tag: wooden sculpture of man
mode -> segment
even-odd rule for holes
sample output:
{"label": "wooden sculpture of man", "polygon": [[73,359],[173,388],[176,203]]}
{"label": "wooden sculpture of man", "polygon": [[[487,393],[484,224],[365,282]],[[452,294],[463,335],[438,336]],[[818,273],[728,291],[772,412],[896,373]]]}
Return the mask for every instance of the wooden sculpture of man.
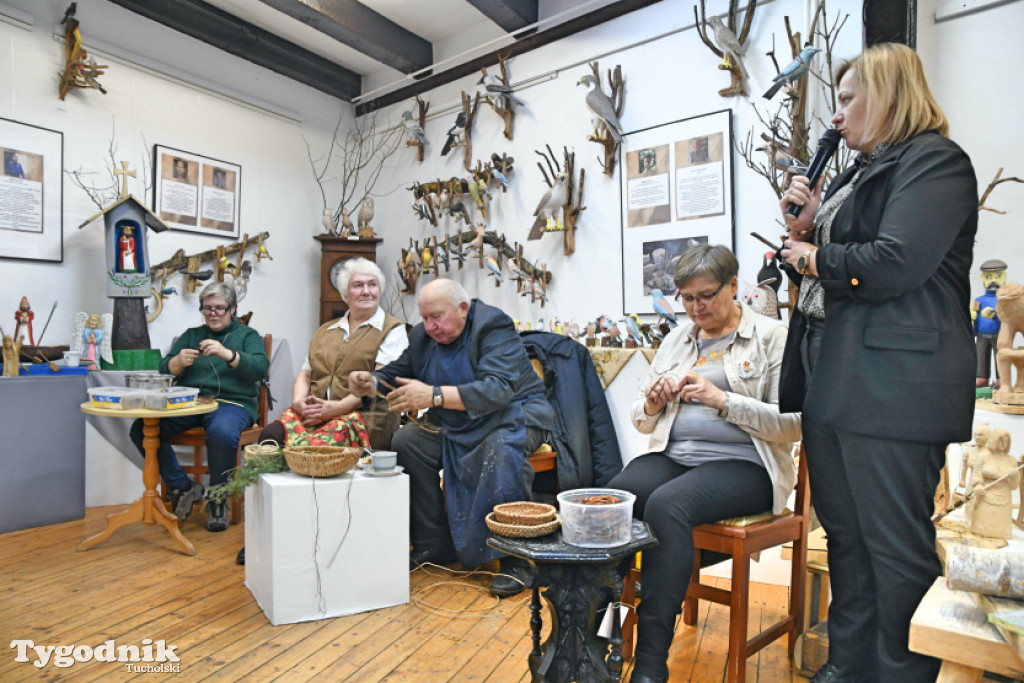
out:
{"label": "wooden sculpture of man", "polygon": [[[959,487],[969,493],[978,485],[979,477],[978,468],[981,452],[986,450],[991,431],[989,424],[987,421],[978,424],[973,430],[974,444],[965,445],[962,449],[962,457],[959,482]],[[976,501],[973,497],[966,502],[964,515],[966,521],[970,521]]]}
{"label": "wooden sculpture of man", "polygon": [[[1024,287],[1017,283],[1008,283],[1000,287],[997,296],[996,312],[1001,322],[997,344],[997,365],[1000,387],[994,394],[995,403],[1013,405],[1024,405],[1024,349],[1014,349],[1013,344],[1018,331],[1024,335]],[[1016,382],[1013,381],[1013,371],[1016,370]]]}

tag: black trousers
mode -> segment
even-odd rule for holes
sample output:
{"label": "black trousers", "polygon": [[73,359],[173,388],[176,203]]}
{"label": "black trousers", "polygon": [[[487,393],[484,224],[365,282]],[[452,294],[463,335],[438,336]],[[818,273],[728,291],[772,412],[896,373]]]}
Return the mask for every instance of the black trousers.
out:
{"label": "black trousers", "polygon": [[[442,436],[435,425],[425,429],[415,422],[404,425],[394,434],[391,445],[398,454],[398,463],[410,478],[410,542],[417,551],[427,551],[438,556],[451,554],[455,552],[449,529],[443,493],[441,489],[439,472],[442,468]],[[527,427],[526,432],[527,453],[523,453],[523,468],[525,483],[524,500],[529,500],[534,473],[527,456],[535,451],[544,440],[544,431]]]}
{"label": "black trousers", "polygon": [[908,651],[910,619],[919,603],[942,570],[936,554],[934,526],[930,518],[933,511],[933,498],[945,459],[945,444],[908,442],[856,434],[820,425],[804,418],[803,431],[813,504],[827,536],[832,597],[828,618],[830,657],[832,664],[868,680],[930,683],[936,680],[941,661]]}
{"label": "black trousers", "polygon": [[[694,563],[693,526],[728,518],[762,513],[771,509],[773,497],[772,483],[764,467],[748,461],[734,460],[713,462],[694,467],[681,466],[661,453],[652,453],[635,458],[608,486],[635,493],[634,516],[648,523],[659,545],[642,553],[642,600],[638,608],[638,627],[635,671],[655,676],[667,675],[667,659],[674,633],[675,622],[685,596]],[[702,551],[701,566],[707,566],[724,560],[728,556]]]}

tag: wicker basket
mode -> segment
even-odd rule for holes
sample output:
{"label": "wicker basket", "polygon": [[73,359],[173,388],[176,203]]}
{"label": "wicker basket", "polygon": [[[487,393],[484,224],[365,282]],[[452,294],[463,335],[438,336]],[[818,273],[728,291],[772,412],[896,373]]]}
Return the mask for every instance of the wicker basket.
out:
{"label": "wicker basket", "polygon": [[530,538],[542,536],[549,534],[558,529],[561,524],[561,519],[556,512],[554,518],[546,523],[535,525],[531,525],[509,524],[497,522],[494,518],[494,513],[493,511],[486,516],[485,522],[488,528],[494,533],[503,536],[515,538]]}
{"label": "wicker basket", "polygon": [[301,447],[284,447],[283,452],[289,469],[298,474],[313,477],[330,477],[338,475],[353,469],[361,454],[361,448],[329,446],[303,446]]}
{"label": "wicker basket", "polygon": [[550,505],[524,501],[496,505],[493,509],[494,520],[499,523],[528,526],[540,525],[552,521],[555,517],[557,509]]}
{"label": "wicker basket", "polygon": [[281,453],[281,447],[275,442],[268,440],[258,444],[255,443],[247,445],[243,448],[243,459],[248,460],[255,457],[268,457]]}

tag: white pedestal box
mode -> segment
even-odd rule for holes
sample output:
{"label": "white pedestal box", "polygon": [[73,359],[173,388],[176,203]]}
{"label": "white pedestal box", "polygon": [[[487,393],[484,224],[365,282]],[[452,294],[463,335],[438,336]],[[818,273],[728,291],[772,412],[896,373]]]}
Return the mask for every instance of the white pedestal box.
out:
{"label": "white pedestal box", "polygon": [[375,476],[356,470],[337,477],[312,479],[289,472],[262,475],[259,482],[245,491],[245,536],[246,554],[245,583],[272,624],[277,625],[353,614],[409,602],[409,481],[407,475]]}

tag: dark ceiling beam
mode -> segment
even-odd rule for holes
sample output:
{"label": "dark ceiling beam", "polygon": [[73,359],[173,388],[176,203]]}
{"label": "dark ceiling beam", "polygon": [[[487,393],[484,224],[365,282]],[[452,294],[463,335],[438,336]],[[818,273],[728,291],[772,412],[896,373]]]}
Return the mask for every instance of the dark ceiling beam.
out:
{"label": "dark ceiling beam", "polygon": [[[520,40],[507,47],[500,50],[501,55],[507,59],[557,41],[574,34],[601,24],[647,6],[655,4],[661,0],[620,0],[591,12]],[[469,75],[498,63],[497,52],[480,57],[371,100],[356,105],[356,117],[411,98],[416,95]]]}
{"label": "dark ceiling beam", "polygon": [[504,31],[510,33],[514,33],[523,28],[537,22],[539,14],[537,0],[466,0]]}
{"label": "dark ceiling beam", "polygon": [[863,9],[864,43],[865,47],[885,42],[892,42],[904,44],[912,48],[916,48],[916,28],[917,0],[864,0]]}
{"label": "dark ceiling beam", "polygon": [[355,0],[260,0],[265,4],[396,70],[407,74],[429,67],[433,61],[433,48],[431,43],[388,19]]}
{"label": "dark ceiling beam", "polygon": [[241,58],[332,96],[348,101],[361,93],[361,75],[301,48],[273,34],[198,0],[109,0],[114,4]]}

